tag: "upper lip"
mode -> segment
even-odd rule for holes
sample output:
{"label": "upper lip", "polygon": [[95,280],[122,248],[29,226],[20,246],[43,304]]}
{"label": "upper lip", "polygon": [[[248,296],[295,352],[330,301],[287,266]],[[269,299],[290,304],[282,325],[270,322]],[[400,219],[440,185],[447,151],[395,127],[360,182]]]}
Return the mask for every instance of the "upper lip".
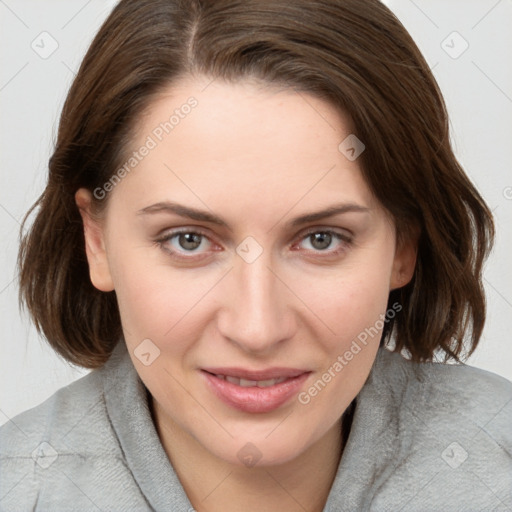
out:
{"label": "upper lip", "polygon": [[206,372],[217,375],[229,376],[242,379],[257,381],[281,378],[283,377],[288,378],[292,378],[310,372],[308,370],[293,368],[275,367],[262,370],[251,370],[238,367],[217,367],[213,368],[201,368]]}

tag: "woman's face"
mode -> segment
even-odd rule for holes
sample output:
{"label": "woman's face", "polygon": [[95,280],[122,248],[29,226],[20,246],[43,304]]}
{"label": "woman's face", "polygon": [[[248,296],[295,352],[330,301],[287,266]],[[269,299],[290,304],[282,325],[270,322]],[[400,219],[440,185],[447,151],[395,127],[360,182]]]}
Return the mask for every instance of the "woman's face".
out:
{"label": "woman's face", "polygon": [[[136,369],[151,394],[159,423],[190,436],[211,454],[238,465],[259,459],[258,464],[276,464],[294,459],[339,425],[340,416],[365,383],[378,348],[389,291],[408,283],[414,266],[414,250],[407,245],[396,251],[394,226],[363,180],[356,154],[363,148],[351,138],[339,146],[352,132],[346,120],[326,102],[306,94],[265,88],[246,82],[235,84],[197,79],[179,82],[159,98],[139,121],[126,166],[105,188],[110,191],[103,223],[95,223],[84,215],[91,278],[97,289],[116,291],[126,343]],[[90,195],[83,189],[77,193],[77,204],[86,211]],[[102,198],[103,190],[95,190],[95,195]]]}

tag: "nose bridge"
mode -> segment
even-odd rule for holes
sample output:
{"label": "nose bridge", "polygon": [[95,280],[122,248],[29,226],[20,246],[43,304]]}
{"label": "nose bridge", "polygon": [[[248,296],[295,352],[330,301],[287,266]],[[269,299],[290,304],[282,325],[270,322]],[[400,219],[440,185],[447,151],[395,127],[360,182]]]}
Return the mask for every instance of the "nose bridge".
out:
{"label": "nose bridge", "polygon": [[271,269],[271,256],[264,251],[253,261],[236,256],[234,267],[231,273],[227,292],[228,296],[225,309],[220,328],[224,335],[247,351],[264,351],[290,336],[291,320],[287,294],[280,287],[279,281]]}

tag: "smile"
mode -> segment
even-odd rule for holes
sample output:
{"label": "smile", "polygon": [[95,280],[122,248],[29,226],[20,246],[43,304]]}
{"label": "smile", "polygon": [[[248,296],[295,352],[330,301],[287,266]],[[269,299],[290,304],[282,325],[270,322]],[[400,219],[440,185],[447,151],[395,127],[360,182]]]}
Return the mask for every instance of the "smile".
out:
{"label": "smile", "polygon": [[287,380],[287,377],[282,377],[274,379],[261,380],[259,381],[254,380],[250,380],[218,374],[217,373],[216,377],[220,379],[225,380],[233,384],[243,387],[256,387],[263,388],[273,386]]}
{"label": "smile", "polygon": [[[214,373],[209,370],[200,370],[210,391],[225,404],[240,411],[251,413],[264,413],[274,411],[286,403],[299,392],[311,372],[302,370],[276,369],[264,372],[253,372],[237,370],[231,370],[223,372],[218,371]],[[276,375],[280,371],[281,375]]]}

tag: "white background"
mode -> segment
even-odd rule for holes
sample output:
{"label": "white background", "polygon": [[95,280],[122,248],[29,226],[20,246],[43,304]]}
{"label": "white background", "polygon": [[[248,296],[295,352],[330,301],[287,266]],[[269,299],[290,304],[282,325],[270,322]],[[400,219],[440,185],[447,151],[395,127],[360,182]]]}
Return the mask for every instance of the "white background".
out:
{"label": "white background", "polygon": [[[36,333],[27,316],[18,311],[16,261],[19,225],[24,214],[42,191],[46,180],[47,163],[55,137],[59,112],[75,72],[92,38],[115,2],[94,0],[0,0],[0,156],[0,233],[2,242],[0,254],[0,322],[1,344],[0,375],[0,423],[4,423],[20,412],[40,403],[61,387],[87,373],[62,361]],[[487,325],[479,347],[468,363],[512,379],[511,331],[512,327],[512,55],[512,0],[391,0],[387,3],[410,32],[429,62],[444,94],[451,118],[453,144],[459,159],[495,214],[498,232],[497,244],[486,268],[485,277],[489,309]],[[50,50],[53,38],[59,47],[44,60],[32,48],[33,40],[42,47],[41,38],[46,38],[41,52]],[[458,57],[467,44],[468,48]]]}

